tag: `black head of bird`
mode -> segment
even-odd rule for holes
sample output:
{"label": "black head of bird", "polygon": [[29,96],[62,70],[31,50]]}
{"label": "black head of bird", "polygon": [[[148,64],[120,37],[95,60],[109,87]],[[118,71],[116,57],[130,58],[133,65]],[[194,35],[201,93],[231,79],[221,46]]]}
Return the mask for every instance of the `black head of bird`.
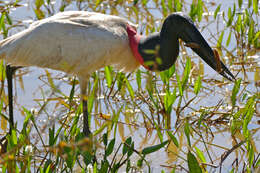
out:
{"label": "black head of bird", "polygon": [[[187,44],[185,45],[189,47],[197,54],[211,67],[216,71],[229,80],[235,80],[235,78],[225,65],[220,60],[216,58],[214,52],[203,37],[195,26],[192,20],[188,17],[180,13],[175,13],[170,15],[166,18],[164,22],[160,33],[156,33],[149,36],[141,38],[138,47],[138,51],[143,59],[144,63],[144,66],[150,70],[156,71],[162,71],[167,69],[171,67],[175,62],[178,56],[179,52],[179,39],[183,40]],[[218,63],[220,66],[221,70],[218,69]],[[148,51],[152,49],[154,51]]]}

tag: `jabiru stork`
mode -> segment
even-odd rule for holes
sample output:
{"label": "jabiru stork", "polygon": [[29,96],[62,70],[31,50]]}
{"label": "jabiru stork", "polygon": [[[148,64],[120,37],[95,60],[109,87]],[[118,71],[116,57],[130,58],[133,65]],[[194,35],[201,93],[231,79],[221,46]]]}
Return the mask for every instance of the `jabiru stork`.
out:
{"label": "jabiru stork", "polygon": [[[146,69],[153,71],[162,71],[167,69],[174,65],[179,53],[179,39],[183,40],[187,45],[191,45],[192,50],[202,58],[207,64],[224,77],[230,80],[236,79],[225,65],[214,57],[214,52],[197,29],[191,19],[182,13],[174,13],[169,15],[164,21],[160,32],[145,36],[139,35],[135,25],[125,19],[120,17],[93,12],[79,11],[69,11],[59,13],[51,17],[32,23],[29,28],[5,39],[0,42],[0,58],[5,60],[13,66],[34,66],[62,71],[77,76],[79,80],[81,97],[83,104],[83,132],[87,137],[91,133],[88,122],[88,114],[86,94],[87,82],[92,72],[109,65],[113,66],[118,69],[128,72],[132,72],[142,64]],[[157,54],[151,54],[148,50],[157,50]],[[217,70],[220,65],[221,70]],[[159,57],[160,61],[155,60]]]}

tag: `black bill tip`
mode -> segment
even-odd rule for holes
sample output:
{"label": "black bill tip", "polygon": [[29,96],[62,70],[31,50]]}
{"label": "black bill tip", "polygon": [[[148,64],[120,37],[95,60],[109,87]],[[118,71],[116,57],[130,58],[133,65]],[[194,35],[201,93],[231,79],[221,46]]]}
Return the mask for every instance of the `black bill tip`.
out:
{"label": "black bill tip", "polygon": [[221,71],[218,73],[220,74],[227,79],[233,82],[237,79],[234,77],[234,76],[223,63],[222,61],[221,64]]}

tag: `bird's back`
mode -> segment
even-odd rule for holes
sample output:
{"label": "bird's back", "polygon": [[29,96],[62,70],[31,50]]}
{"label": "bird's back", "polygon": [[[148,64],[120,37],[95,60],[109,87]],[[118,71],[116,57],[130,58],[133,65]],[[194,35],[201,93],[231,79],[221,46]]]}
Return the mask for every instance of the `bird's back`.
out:
{"label": "bird's back", "polygon": [[33,23],[29,28],[6,39],[0,42],[0,58],[4,58],[10,63],[14,65],[25,66],[32,66],[45,67],[70,73],[76,74],[82,76],[86,75],[107,65],[113,65],[117,68],[127,71],[131,71],[138,67],[139,64],[134,57],[129,46],[128,37],[126,30],[126,25],[134,25],[122,18],[114,16],[91,12],[75,11],[59,13],[51,17]]}

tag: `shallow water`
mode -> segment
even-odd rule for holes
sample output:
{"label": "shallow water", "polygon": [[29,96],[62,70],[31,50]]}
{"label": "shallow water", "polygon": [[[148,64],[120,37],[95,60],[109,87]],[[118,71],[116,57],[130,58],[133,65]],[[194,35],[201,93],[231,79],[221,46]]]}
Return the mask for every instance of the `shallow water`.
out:
{"label": "shallow water", "polygon": [[[45,82],[47,81],[45,70],[34,67],[32,67],[21,70],[21,72],[28,71],[28,74],[22,76],[24,87],[24,91],[20,86],[20,85],[17,79],[15,92],[16,96],[15,114],[15,118],[18,124],[18,128],[21,128],[23,123],[24,118],[21,114],[18,108],[25,107],[29,110],[34,109],[38,110],[39,106],[36,100],[42,99],[46,99],[51,97],[55,98],[56,96]],[[206,89],[201,92],[199,98],[193,101],[192,108],[197,109],[204,107],[216,106],[216,104],[222,100],[227,103],[230,102],[228,95],[233,87],[233,83],[219,87],[207,81],[203,81],[202,84],[205,88],[209,88],[210,91]],[[124,131],[124,134],[117,133],[118,137],[129,136],[131,135],[140,150],[145,146],[154,145],[154,144],[160,143],[156,130],[144,128],[143,118],[139,112],[132,115],[137,117],[140,127],[136,128],[127,125],[120,129]],[[220,156],[226,151],[222,148],[230,149],[234,144],[230,134],[229,130],[222,126],[210,129],[214,132],[214,137],[208,134],[210,136],[205,136],[212,144],[222,146],[220,147],[209,147],[209,148],[213,154],[212,158],[214,163],[218,163]],[[167,170],[166,167],[170,165],[176,160],[175,156],[166,152],[163,149],[158,152],[149,155],[148,160],[151,163],[152,171],[157,172],[162,169]],[[46,108],[46,114],[42,114],[38,119],[39,124],[46,124],[50,126],[54,121],[59,125],[58,120],[62,118],[64,112],[61,111],[64,109],[61,105],[56,108],[56,102],[49,102]],[[100,99],[101,111],[94,114],[96,120],[103,122],[98,113],[111,114],[110,109],[113,108],[117,111],[121,105],[127,105],[128,99],[115,101],[111,98],[107,99]],[[25,20],[25,25],[36,18],[33,12],[32,13],[31,3],[25,7],[20,7],[12,11],[11,16],[13,20]],[[51,70],[48,70],[54,78],[55,83],[64,94],[69,95],[71,88],[72,87],[62,80],[59,79],[67,75],[63,73]],[[217,27],[215,23],[208,25],[206,20],[204,18],[200,24],[200,28],[205,28],[201,33],[207,38],[212,38],[210,31],[214,36],[218,32],[218,28],[223,28],[223,23],[219,22]],[[254,72],[248,73],[247,72],[250,84],[245,88],[252,93],[255,93],[260,88],[255,86],[254,76]],[[221,81],[222,77],[216,73],[205,64],[204,65],[204,71],[207,75],[206,79],[218,79]],[[233,152],[224,162],[222,171],[226,171],[230,170],[231,162],[233,162],[236,157]],[[259,153],[260,147],[260,134],[258,130],[253,137],[255,139],[257,152]],[[232,6],[233,1],[219,1],[222,5],[221,10],[227,11],[228,7]],[[259,129],[259,124],[256,123],[258,117],[255,117],[252,124],[248,125],[253,129]],[[162,17],[156,9],[151,9],[151,11],[159,21]],[[141,109],[149,115],[149,107],[146,105],[142,105]],[[186,116],[193,112],[192,109],[186,109],[182,114]],[[172,117],[172,130],[176,121],[176,118],[172,112],[171,117]],[[213,11],[218,5],[211,6],[207,4],[209,7],[209,12]],[[120,120],[124,122],[126,119],[126,113],[121,115]],[[77,10],[75,6],[71,5],[65,10]],[[231,37],[231,45],[226,49],[233,49],[232,44],[236,40]],[[135,91],[137,91],[137,87],[135,80],[131,82]],[[99,128],[94,119],[92,121],[92,127],[96,126],[96,130]],[[186,136],[177,133],[178,138],[180,141]],[[101,96],[109,93],[109,89],[105,88],[106,91],[102,91]],[[11,31],[10,35],[24,28],[23,27]],[[189,91],[187,98],[191,98],[194,94]],[[185,157],[185,151],[174,150],[182,153],[181,156]],[[203,150],[202,142],[196,146]],[[224,40],[227,40],[228,34],[224,34]],[[188,51],[188,55],[195,55],[190,51]],[[198,58],[195,59],[191,59],[195,62],[198,62]],[[43,80],[39,80],[39,76],[43,76]],[[192,142],[196,142],[196,134]],[[257,60],[259,69],[259,54]],[[209,40],[210,45],[215,41]],[[244,76],[240,73],[237,78]],[[134,74],[129,79],[134,79]],[[156,25],[160,25],[160,22],[156,22]],[[111,107],[107,107],[108,101]],[[211,169],[212,173],[217,170]],[[79,94],[79,90],[77,87],[77,94]],[[177,106],[177,100],[176,102],[173,106]],[[213,16],[209,16],[212,21]],[[143,67],[141,71],[146,71]],[[183,146],[186,143],[184,139]],[[60,0],[55,3],[59,4]],[[27,4],[26,0],[23,4]],[[180,63],[178,67],[182,67]],[[259,106],[255,109],[259,110]]]}

